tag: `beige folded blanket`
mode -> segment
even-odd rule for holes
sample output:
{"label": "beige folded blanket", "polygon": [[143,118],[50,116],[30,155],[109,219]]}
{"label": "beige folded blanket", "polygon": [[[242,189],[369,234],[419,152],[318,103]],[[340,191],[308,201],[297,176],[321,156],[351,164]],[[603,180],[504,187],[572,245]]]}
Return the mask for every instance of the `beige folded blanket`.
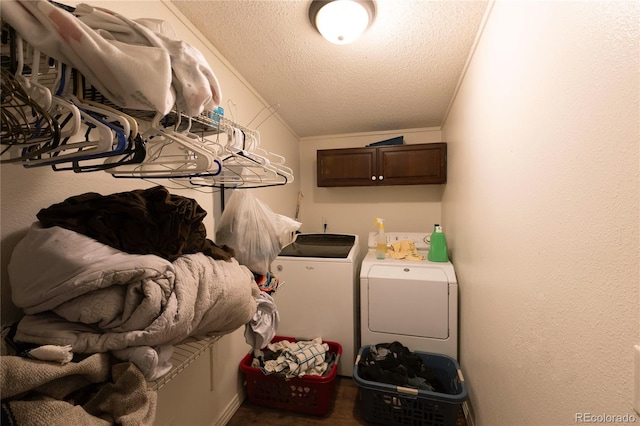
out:
{"label": "beige folded blanket", "polygon": [[121,363],[110,366],[108,354],[95,354],[79,362],[73,362],[63,365],[13,356],[2,356],[0,363],[0,387],[2,395],[2,413],[0,424],[37,426],[72,425],[105,426],[114,424],[127,425],[152,425],[155,419],[157,393],[147,389],[146,382],[140,371],[132,363]]}
{"label": "beige folded blanket", "polygon": [[[257,310],[256,298],[260,292],[251,272],[234,258],[227,261],[214,259],[201,253],[182,255],[172,263],[156,255],[139,255],[122,252],[86,236],[60,227],[43,228],[36,222],[13,250],[8,267],[13,303],[26,312],[18,324],[15,341],[40,345],[71,345],[73,353],[93,353],[177,344],[189,337],[197,337],[228,334],[249,322]],[[33,267],[37,258],[37,268]]]}

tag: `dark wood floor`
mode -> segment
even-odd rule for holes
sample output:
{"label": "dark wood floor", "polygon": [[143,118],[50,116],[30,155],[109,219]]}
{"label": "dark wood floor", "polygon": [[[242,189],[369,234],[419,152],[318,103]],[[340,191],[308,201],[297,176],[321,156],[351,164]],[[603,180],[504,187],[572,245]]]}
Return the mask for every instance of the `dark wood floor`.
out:
{"label": "dark wood floor", "polygon": [[335,425],[366,425],[356,403],[358,391],[357,385],[351,378],[336,376],[336,389],[329,413],[324,416],[318,416],[299,413],[289,411],[272,409],[252,404],[246,399],[227,425],[230,426],[245,426],[249,424],[274,425],[310,425],[331,423]]}
{"label": "dark wood floor", "polygon": [[[324,416],[318,416],[268,408],[252,404],[246,399],[227,425],[231,426],[245,426],[251,424],[259,424],[267,426],[274,425],[301,425],[332,424],[337,426],[344,425],[367,425],[368,423],[364,421],[358,401],[358,387],[351,377],[336,376],[336,389],[329,413]],[[456,426],[467,426],[464,417],[461,412]]]}

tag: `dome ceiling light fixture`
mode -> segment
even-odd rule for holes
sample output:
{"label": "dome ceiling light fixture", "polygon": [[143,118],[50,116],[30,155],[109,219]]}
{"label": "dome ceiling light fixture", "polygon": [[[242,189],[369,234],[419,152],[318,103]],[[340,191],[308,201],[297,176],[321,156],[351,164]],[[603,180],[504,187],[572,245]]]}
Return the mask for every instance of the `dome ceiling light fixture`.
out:
{"label": "dome ceiling light fixture", "polygon": [[312,0],[309,9],[309,18],[312,24],[325,39],[335,44],[346,44],[355,41],[371,24],[375,17],[376,8],[373,0]]}

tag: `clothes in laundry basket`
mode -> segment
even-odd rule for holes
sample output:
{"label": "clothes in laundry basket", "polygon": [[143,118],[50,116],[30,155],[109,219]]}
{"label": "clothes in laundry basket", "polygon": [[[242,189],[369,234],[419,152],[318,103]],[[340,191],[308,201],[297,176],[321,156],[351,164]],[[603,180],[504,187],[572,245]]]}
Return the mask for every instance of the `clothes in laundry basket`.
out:
{"label": "clothes in laundry basket", "polygon": [[330,370],[332,365],[336,362],[334,355],[329,352],[329,345],[323,342],[319,337],[312,340],[292,342],[283,340],[267,345],[262,354],[254,357],[252,367],[261,369],[264,374],[284,374],[286,378],[297,377],[302,377],[306,375],[314,375],[319,376]]}
{"label": "clothes in laundry basket", "polygon": [[395,385],[415,388],[432,392],[447,393],[446,388],[436,376],[432,368],[424,364],[421,358],[399,342],[395,341],[391,343],[383,343],[371,346],[369,351],[358,363],[359,374],[362,379]]}

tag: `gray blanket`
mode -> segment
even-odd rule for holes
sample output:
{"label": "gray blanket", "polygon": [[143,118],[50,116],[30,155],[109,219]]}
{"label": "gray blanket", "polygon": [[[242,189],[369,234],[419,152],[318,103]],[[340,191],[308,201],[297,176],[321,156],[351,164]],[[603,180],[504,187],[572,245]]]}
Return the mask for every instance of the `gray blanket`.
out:
{"label": "gray blanket", "polygon": [[124,350],[135,347],[176,344],[188,337],[227,334],[248,323],[256,312],[259,290],[252,273],[233,258],[228,261],[216,260],[201,253],[184,255],[172,262],[154,255],[135,255],[125,253],[78,233],[59,227],[43,228],[36,222],[13,250],[8,269],[14,304],[23,309],[26,314],[19,323],[15,341],[39,344],[71,345],[75,353],[91,353]]}

